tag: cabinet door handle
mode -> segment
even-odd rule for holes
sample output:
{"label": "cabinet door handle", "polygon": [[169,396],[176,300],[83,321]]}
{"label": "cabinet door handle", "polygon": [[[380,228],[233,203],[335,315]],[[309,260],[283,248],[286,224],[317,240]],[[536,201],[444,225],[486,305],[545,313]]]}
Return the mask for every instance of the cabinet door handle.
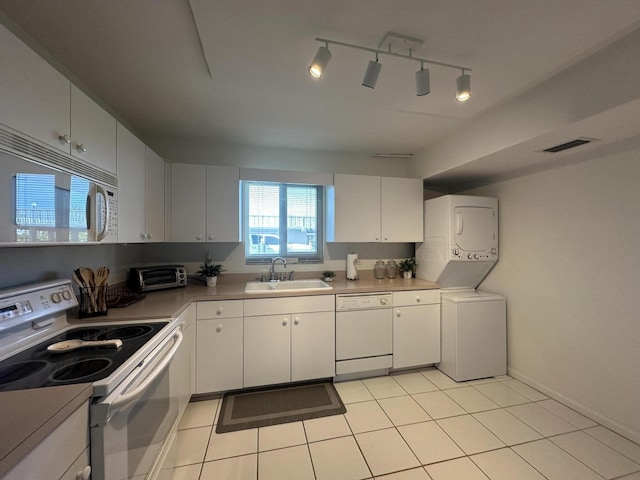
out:
{"label": "cabinet door handle", "polygon": [[213,240],[214,240],[215,235],[211,234],[212,235],[208,235],[208,240],[212,241]]}
{"label": "cabinet door handle", "polygon": [[204,238],[203,235],[197,235],[196,238],[196,240],[202,240]]}
{"label": "cabinet door handle", "polygon": [[89,480],[91,473],[91,466],[86,466],[81,470],[76,473],[76,480]]}
{"label": "cabinet door handle", "polygon": [[221,315],[223,313],[224,309],[223,307],[219,307],[216,311],[216,314]]}
{"label": "cabinet door handle", "polygon": [[221,324],[219,324],[216,329],[216,332],[221,332],[223,328],[223,325]]}
{"label": "cabinet door handle", "polygon": [[76,150],[80,153],[86,153],[87,151],[86,146],[85,148],[84,144],[79,144],[76,146]]}
{"label": "cabinet door handle", "polygon": [[68,145],[72,142],[71,141],[70,137],[66,134],[62,135],[58,135],[60,136],[58,138],[60,142]]}
{"label": "cabinet door handle", "polygon": [[294,320],[294,324],[297,325],[299,325],[300,321],[298,317],[297,316]]}
{"label": "cabinet door handle", "polygon": [[421,302],[421,300],[420,296],[416,296],[416,302],[419,303]]}
{"label": "cabinet door handle", "polygon": [[396,312],[396,316],[399,317],[401,317],[401,311],[398,309]]}
{"label": "cabinet door handle", "polygon": [[285,326],[288,324],[288,319],[286,318],[284,318],[282,322],[282,325]]}

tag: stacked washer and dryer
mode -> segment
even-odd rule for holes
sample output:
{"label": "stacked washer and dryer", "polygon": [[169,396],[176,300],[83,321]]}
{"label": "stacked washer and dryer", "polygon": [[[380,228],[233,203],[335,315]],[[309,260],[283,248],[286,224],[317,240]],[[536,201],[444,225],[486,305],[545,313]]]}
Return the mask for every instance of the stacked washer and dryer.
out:
{"label": "stacked washer and dryer", "polygon": [[445,195],[424,202],[424,242],[416,245],[417,278],[433,281],[441,284],[441,362],[437,367],[454,380],[463,381],[507,374],[506,329],[506,301],[504,297],[475,289],[498,261],[498,203],[496,198],[461,195]]}

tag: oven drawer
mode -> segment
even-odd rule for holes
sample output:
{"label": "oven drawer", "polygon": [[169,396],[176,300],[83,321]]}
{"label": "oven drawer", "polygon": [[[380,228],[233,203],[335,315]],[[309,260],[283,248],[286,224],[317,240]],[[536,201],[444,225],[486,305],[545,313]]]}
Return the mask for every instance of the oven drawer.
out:
{"label": "oven drawer", "polygon": [[393,303],[394,307],[419,305],[436,304],[440,304],[440,297],[441,289],[436,289],[434,290],[397,291],[393,293]]}
{"label": "oven drawer", "polygon": [[226,318],[243,317],[243,300],[229,300],[227,301],[207,301],[197,302],[196,307],[196,317],[198,320],[205,319]]}

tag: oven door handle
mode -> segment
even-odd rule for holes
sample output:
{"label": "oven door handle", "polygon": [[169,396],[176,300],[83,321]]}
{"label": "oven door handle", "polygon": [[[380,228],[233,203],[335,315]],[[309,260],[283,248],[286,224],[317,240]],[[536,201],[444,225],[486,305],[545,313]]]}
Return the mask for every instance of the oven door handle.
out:
{"label": "oven door handle", "polygon": [[181,344],[183,339],[183,335],[181,331],[177,331],[173,336],[175,343],[174,345],[162,361],[148,377],[133,390],[119,397],[110,404],[111,410],[115,410],[131,403],[143,395],[151,383],[157,379],[169,365]]}

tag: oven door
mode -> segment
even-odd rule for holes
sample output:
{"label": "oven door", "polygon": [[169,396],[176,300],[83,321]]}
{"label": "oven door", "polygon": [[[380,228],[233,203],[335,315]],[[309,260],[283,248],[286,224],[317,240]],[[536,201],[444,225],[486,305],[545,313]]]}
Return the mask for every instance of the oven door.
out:
{"label": "oven door", "polygon": [[151,470],[179,414],[179,398],[175,388],[176,364],[173,360],[179,348],[183,337],[178,327],[164,342],[154,349],[148,357],[109,395],[98,399],[91,405],[91,450],[92,478],[96,480],[119,480],[137,478],[145,478]]}

